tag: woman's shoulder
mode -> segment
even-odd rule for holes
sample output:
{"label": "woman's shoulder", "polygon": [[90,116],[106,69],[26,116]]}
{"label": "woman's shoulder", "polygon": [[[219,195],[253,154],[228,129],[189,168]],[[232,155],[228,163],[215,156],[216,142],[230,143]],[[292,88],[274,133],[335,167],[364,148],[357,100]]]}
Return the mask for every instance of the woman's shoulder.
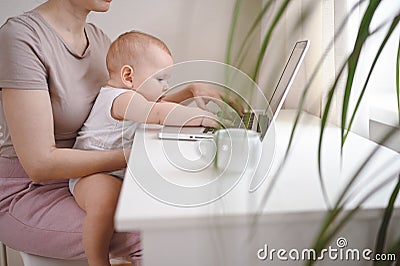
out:
{"label": "woman's shoulder", "polygon": [[28,54],[34,51],[35,55],[41,58],[42,56],[41,48],[42,46],[40,34],[40,28],[44,28],[40,24],[39,18],[35,17],[31,11],[14,17],[8,18],[4,24],[0,28],[0,51],[4,52],[0,57],[3,65],[7,65],[9,61],[17,58],[20,60]]}
{"label": "woman's shoulder", "polygon": [[5,22],[0,28],[0,32],[2,35],[13,36],[26,36],[26,34],[32,35],[36,35],[35,25],[39,24],[38,18],[34,17],[33,11],[29,11],[20,15],[8,18]]}

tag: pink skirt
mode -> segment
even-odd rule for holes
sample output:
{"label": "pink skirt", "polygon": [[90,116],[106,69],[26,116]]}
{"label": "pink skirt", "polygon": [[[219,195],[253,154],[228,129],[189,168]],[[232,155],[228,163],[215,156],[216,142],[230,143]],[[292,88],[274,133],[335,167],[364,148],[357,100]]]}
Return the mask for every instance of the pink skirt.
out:
{"label": "pink skirt", "polygon": [[[0,241],[14,249],[36,255],[64,259],[81,259],[85,258],[82,242],[82,226],[85,213],[76,203],[68,188],[68,180],[57,181],[44,184],[33,183],[25,172],[17,159],[0,158]],[[132,232],[130,233],[114,233],[110,247],[110,256],[129,258],[137,264],[141,265],[141,249],[140,232]]]}

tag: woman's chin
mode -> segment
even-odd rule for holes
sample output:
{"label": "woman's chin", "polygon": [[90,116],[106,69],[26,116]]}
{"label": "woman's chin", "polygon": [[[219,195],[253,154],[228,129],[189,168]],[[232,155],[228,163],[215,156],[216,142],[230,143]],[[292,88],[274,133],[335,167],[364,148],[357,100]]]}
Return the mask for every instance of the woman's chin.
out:
{"label": "woman's chin", "polygon": [[98,12],[106,12],[110,9],[111,1],[112,0],[105,0],[107,1],[102,1],[101,5],[100,3],[94,10],[91,11]]}
{"label": "woman's chin", "polygon": [[99,8],[91,11],[102,13],[106,12],[110,9],[108,8]]}

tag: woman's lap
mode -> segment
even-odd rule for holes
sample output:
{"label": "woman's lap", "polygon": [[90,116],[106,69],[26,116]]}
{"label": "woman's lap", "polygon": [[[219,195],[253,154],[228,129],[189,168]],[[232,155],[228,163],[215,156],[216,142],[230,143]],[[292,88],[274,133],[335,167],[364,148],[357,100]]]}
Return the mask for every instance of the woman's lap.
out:
{"label": "woman's lap", "polygon": [[[57,182],[48,184],[33,184],[23,171],[17,160],[12,160],[0,158],[0,241],[15,249],[29,253],[49,257],[68,259],[79,259],[84,257],[82,242],[82,225],[85,214],[78,206],[68,189],[68,181]],[[141,250],[139,232],[131,233],[115,233],[112,240],[110,249],[113,257],[129,256],[133,257]]]}

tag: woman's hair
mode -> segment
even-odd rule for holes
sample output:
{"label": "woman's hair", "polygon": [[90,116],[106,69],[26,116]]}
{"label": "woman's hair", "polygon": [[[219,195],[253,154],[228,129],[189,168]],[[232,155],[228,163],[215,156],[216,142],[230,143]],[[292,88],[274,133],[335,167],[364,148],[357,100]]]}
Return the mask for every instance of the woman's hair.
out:
{"label": "woman's hair", "polygon": [[166,52],[170,55],[172,54],[165,43],[156,37],[146,33],[135,31],[132,31],[121,34],[110,46],[106,59],[107,68],[109,73],[115,73],[119,71],[123,65],[129,65],[133,67],[133,62],[135,62],[135,58],[141,53],[143,53],[146,49],[152,45],[156,45],[157,46]]}

